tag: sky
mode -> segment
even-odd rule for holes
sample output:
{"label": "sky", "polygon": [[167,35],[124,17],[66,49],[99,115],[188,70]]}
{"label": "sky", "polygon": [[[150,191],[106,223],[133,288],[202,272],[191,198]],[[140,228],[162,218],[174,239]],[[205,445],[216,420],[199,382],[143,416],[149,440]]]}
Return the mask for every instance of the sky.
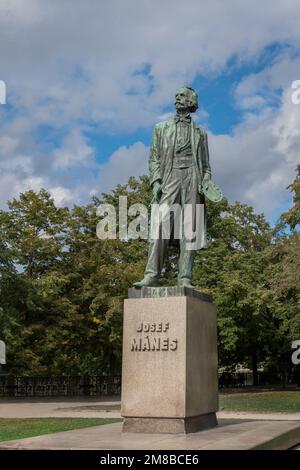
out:
{"label": "sky", "polygon": [[0,79],[6,83],[6,104],[0,104],[0,207],[5,208],[8,200],[29,189],[47,188],[59,206],[86,203],[91,197],[111,190],[118,184],[125,184],[130,176],[148,175],[148,158],[153,125],[174,113],[174,94],[179,87],[187,85],[195,88],[199,97],[199,109],[193,119],[207,130],[213,178],[230,202],[239,201],[253,206],[257,213],[264,212],[270,223],[275,223],[281,213],[292,205],[291,193],[286,189],[294,178],[296,165],[300,163],[300,106],[292,102],[292,82],[300,79],[300,6],[298,0],[251,0],[187,0],[183,2],[170,0],[0,0]]}

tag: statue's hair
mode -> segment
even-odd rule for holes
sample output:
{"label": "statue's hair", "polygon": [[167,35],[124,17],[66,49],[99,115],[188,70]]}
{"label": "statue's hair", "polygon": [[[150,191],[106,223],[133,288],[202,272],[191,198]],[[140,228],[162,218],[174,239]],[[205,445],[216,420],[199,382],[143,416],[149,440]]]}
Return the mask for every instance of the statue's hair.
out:
{"label": "statue's hair", "polygon": [[193,88],[189,86],[184,86],[180,88],[178,89],[180,90],[186,90],[188,93],[188,99],[189,111],[190,113],[194,113],[198,108],[198,96],[194,89],[195,88]]}
{"label": "statue's hair", "polygon": [[196,92],[192,87],[186,86],[185,89],[189,91],[190,101],[190,112],[196,112],[198,108],[198,96]]}

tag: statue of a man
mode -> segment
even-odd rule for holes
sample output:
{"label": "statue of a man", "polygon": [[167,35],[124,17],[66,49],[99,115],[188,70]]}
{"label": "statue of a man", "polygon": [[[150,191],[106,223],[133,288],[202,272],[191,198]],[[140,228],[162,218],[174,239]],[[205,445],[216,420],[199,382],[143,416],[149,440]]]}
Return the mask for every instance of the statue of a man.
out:
{"label": "statue of a man", "polygon": [[[149,161],[150,181],[153,193],[153,201],[157,202],[160,207],[164,205],[170,207],[176,204],[183,208],[189,205],[192,209],[192,224],[195,229],[196,215],[196,207],[204,203],[203,188],[211,179],[211,172],[206,132],[194,123],[190,114],[198,110],[198,98],[195,90],[189,87],[185,87],[178,90],[175,97],[176,115],[171,119],[157,124],[154,129]],[[134,286],[140,288],[144,286],[159,286],[159,281],[167,249],[170,240],[160,236],[155,239],[150,239],[148,259],[145,271],[144,277],[140,282],[136,282]],[[180,252],[178,267],[178,285],[192,287],[191,283],[193,263],[195,255],[195,249],[188,249],[188,241],[186,236],[183,232],[179,240]],[[201,248],[205,248],[206,240],[206,217],[204,209],[203,223],[196,229],[201,231],[200,236],[202,243]],[[164,220],[159,220],[158,224],[162,224]]]}

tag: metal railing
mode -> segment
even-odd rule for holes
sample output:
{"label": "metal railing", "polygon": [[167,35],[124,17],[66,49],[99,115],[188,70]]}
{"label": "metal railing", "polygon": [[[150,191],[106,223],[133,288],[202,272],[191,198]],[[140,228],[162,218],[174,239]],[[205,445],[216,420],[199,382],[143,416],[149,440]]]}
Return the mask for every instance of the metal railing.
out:
{"label": "metal railing", "polygon": [[84,396],[88,397],[109,396],[120,395],[121,391],[121,376],[33,376],[29,377],[25,376],[3,375],[0,378],[0,397],[67,397]]}

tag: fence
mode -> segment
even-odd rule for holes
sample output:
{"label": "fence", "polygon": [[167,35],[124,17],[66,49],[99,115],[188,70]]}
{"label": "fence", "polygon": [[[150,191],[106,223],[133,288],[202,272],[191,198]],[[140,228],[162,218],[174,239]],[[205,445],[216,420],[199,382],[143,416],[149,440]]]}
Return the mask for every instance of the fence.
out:
{"label": "fence", "polygon": [[[250,372],[240,372],[234,373],[227,372],[223,372],[218,374],[218,381],[219,389],[226,388],[240,388],[253,385],[253,374]],[[263,382],[262,374],[258,373],[259,385]]]}
{"label": "fence", "polygon": [[27,377],[25,376],[0,375],[0,397],[64,397],[81,396],[92,397],[121,395],[121,377],[119,376],[40,376]]}
{"label": "fence", "polygon": [[[30,377],[9,375],[0,375],[0,397],[77,397],[81,396],[90,397],[119,396],[121,393],[121,376],[32,376]],[[218,379],[219,389],[228,388],[241,388],[253,385],[253,378],[252,373],[235,373],[223,372],[218,374]],[[273,382],[269,382],[266,378],[263,373],[258,373],[259,385],[263,385],[268,383],[278,383],[278,380]],[[298,376],[299,384],[300,387],[300,381]]]}

